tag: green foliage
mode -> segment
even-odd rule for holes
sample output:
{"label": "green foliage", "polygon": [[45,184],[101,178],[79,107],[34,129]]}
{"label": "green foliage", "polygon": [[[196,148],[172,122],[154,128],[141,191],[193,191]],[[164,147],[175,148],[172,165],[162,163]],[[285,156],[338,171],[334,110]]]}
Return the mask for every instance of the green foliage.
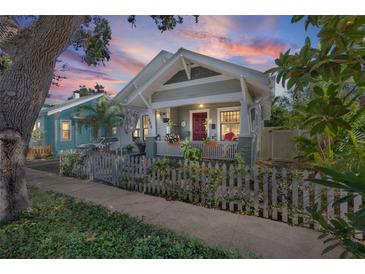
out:
{"label": "green foliage", "polygon": [[268,127],[288,127],[289,121],[291,117],[291,104],[289,98],[285,96],[276,96],[273,101],[272,104],[271,112],[271,116],[270,120],[266,121],[265,122],[265,126]]}
{"label": "green foliage", "polygon": [[[348,81],[354,82],[358,87],[363,88],[365,84],[365,77],[362,71],[362,61],[365,57],[365,53],[363,45],[365,18],[364,16],[308,16],[306,20],[306,26],[312,25],[320,29],[318,35],[320,46],[317,48],[312,47],[310,39],[307,37],[304,45],[298,53],[291,54],[289,50],[281,55],[275,62],[277,66],[269,71],[277,73],[277,83],[288,81],[287,87],[296,91],[302,91],[310,87],[311,89],[318,85],[321,86],[323,82],[337,84],[344,83]],[[302,18],[297,17],[293,22],[296,22]]]}
{"label": "green foliage", "polygon": [[188,139],[189,138],[186,138],[183,143],[181,147],[181,151],[185,160],[191,162],[198,162],[202,160],[202,150],[198,148],[192,146]]}
{"label": "green foliage", "polygon": [[175,169],[180,167],[179,162],[175,159],[167,157],[164,157],[153,163],[152,167],[152,171],[161,172],[159,173],[163,175],[167,172],[168,168],[175,168]]}
{"label": "green foliage", "polygon": [[[92,105],[84,105],[79,108],[79,115],[84,117],[78,122],[82,125],[86,125],[90,126],[95,129],[102,128],[106,129],[106,134],[108,137],[111,133],[111,128],[114,126],[122,126],[124,116],[122,104],[116,101],[108,101],[106,98],[102,97],[96,104]],[[80,125],[80,131],[82,127]],[[84,114],[81,113],[84,112]]]}
{"label": "green foliage", "polygon": [[237,172],[244,172],[246,169],[246,167],[244,159],[242,155],[242,153],[236,153],[235,157],[234,158],[234,167]]}
{"label": "green foliage", "polygon": [[0,226],[0,258],[134,258],[240,258],[238,252],[229,252],[216,248],[210,247],[198,240],[177,234],[170,231],[151,225],[145,224],[138,220],[119,213],[112,213],[105,208],[90,203],[86,203],[64,195],[51,193],[46,193],[34,188],[30,188],[30,198],[33,205],[29,210],[19,214],[14,221]]}
{"label": "green foliage", "polygon": [[123,147],[126,153],[131,153],[133,151],[134,147],[134,145],[132,144],[128,144]]}
{"label": "green foliage", "polygon": [[203,141],[203,145],[210,145],[212,141],[209,137],[206,137]]}
{"label": "green foliage", "polygon": [[[354,235],[365,232],[365,207],[363,207],[355,213],[346,214],[346,218],[336,218],[326,221],[322,215],[318,212],[316,208],[309,208],[308,210],[313,219],[321,225],[321,229],[323,233],[320,238],[326,238],[324,242],[327,243],[331,243],[322,253],[326,253],[338,246],[342,246],[345,250],[341,255],[341,258],[349,257],[358,258],[365,258],[365,245],[352,237]],[[352,200],[359,195],[365,196],[365,166],[358,174],[352,173],[343,173],[324,167],[315,167],[324,174],[324,178],[320,179],[309,179],[309,181],[329,187],[342,189],[348,192],[348,195],[336,201],[332,206]]]}
{"label": "green foliage", "polygon": [[[178,24],[182,24],[184,20],[184,16],[170,15],[152,15],[151,17],[154,21],[158,29],[162,32],[170,30],[173,30]],[[134,26],[136,26],[136,16],[133,15],[128,17],[128,22],[132,24]],[[198,21],[198,17],[200,16],[194,15],[195,20],[196,24]]]}
{"label": "green foliage", "polygon": [[86,177],[82,169],[86,166],[87,155],[84,153],[67,153],[63,155],[62,156],[62,160],[59,165],[60,175],[71,177],[77,176],[75,177],[82,179]]}
{"label": "green foliage", "polygon": [[0,73],[9,67],[10,67],[11,63],[11,61],[6,54],[0,52]]}
{"label": "green foliage", "polygon": [[36,127],[38,128],[34,128],[32,132],[31,138],[36,145],[41,145],[42,142],[41,142],[43,138],[43,133],[41,129],[42,128]]}
{"label": "green foliage", "polygon": [[73,43],[74,48],[77,50],[83,49],[84,53],[82,60],[89,65],[96,65],[110,60],[110,50],[108,49],[109,43],[111,39],[111,29],[108,20],[102,17],[98,16],[88,16],[87,21],[81,26],[79,31],[76,34]]}
{"label": "green foliage", "polygon": [[[107,94],[107,92],[103,86],[97,83],[96,84],[94,87],[95,88],[88,88],[84,85],[80,85],[80,88],[77,90],[73,91],[73,94],[77,93],[82,97],[90,95],[103,93]],[[67,99],[69,100],[74,98],[74,96],[72,96]]]}
{"label": "green foliage", "polygon": [[[303,98],[305,103],[295,110],[300,120],[300,127],[308,130],[309,134],[297,138],[297,143],[307,159],[325,166],[316,168],[326,175],[325,179],[311,181],[328,186],[345,189],[350,195],[335,202],[340,203],[347,199],[355,197],[353,193],[357,192],[364,195],[365,137],[364,139],[365,120],[364,116],[365,107],[360,105],[358,99],[365,91],[365,75],[363,71],[365,54],[364,40],[365,34],[365,16],[294,16],[291,22],[297,22],[305,18],[305,28],[312,26],[318,28],[319,47],[313,47],[309,38],[305,39],[305,44],[297,53],[286,52],[281,54],[279,58],[275,60],[276,67],[268,71],[276,77],[276,82],[287,86],[291,91],[294,98]],[[323,251],[328,252],[340,244],[347,251],[342,254],[343,258],[349,253],[355,258],[364,256],[364,246],[353,239],[353,234],[356,228],[364,232],[365,215],[363,209],[354,214],[348,214],[346,218],[339,218],[327,221],[313,208],[310,212],[313,218],[320,222],[325,235],[330,236],[325,242],[336,241]]]}
{"label": "green foliage", "polygon": [[176,126],[176,124],[172,121],[174,120],[170,119],[169,120],[166,126],[172,131]]}

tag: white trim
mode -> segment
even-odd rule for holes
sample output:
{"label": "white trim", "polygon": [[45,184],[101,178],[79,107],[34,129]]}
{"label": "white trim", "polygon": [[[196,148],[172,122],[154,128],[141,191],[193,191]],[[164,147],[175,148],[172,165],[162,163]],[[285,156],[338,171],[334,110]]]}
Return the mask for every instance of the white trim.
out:
{"label": "white trim", "polygon": [[61,112],[65,110],[76,106],[84,103],[98,98],[103,96],[108,99],[110,98],[103,93],[102,93],[94,96],[83,99],[84,100],[79,100],[76,102],[68,104],[65,106],[54,109],[47,112],[47,110],[44,111],[48,113],[46,114],[49,116],[59,112]]}
{"label": "white trim", "polygon": [[190,140],[193,141],[193,132],[192,119],[193,113],[202,113],[206,112],[207,113],[208,127],[207,133],[207,137],[210,137],[210,129],[209,125],[210,115],[210,109],[196,109],[192,110],[189,110],[189,126],[190,136]]}
{"label": "white trim", "polygon": [[149,90],[154,86],[160,86],[163,84],[159,82],[164,74],[169,71],[172,67],[176,67],[177,63],[181,57],[180,56],[182,53],[187,61],[195,63],[207,68],[218,72],[224,74],[229,75],[238,79],[242,75],[244,75],[246,80],[255,85],[271,93],[268,86],[268,77],[264,73],[225,61],[221,60],[184,49],[180,48],[156,74],[154,75],[138,89],[133,91],[129,97],[127,104],[131,104],[133,100],[137,97],[139,93],[143,94],[145,92]]}
{"label": "white trim", "polygon": [[[232,107],[227,107],[217,108],[217,140],[220,141],[221,134],[220,130],[221,126],[220,128],[221,121],[220,116],[220,112],[225,111],[234,111],[239,110],[240,112],[240,106],[234,106]],[[241,128],[241,118],[239,123],[240,125]]]}
{"label": "white trim", "polygon": [[179,88],[186,87],[203,84],[212,83],[221,81],[230,80],[236,79],[236,78],[223,75],[215,75],[217,76],[213,76],[197,79],[191,80],[189,81],[185,81],[177,83],[163,85],[157,90],[155,91],[162,91]]}
{"label": "white trim", "polygon": [[[72,141],[72,121],[68,119],[63,119],[59,120],[60,122],[60,136],[61,142],[68,142]],[[62,130],[63,132],[62,125],[63,122],[68,122],[69,124],[70,138],[68,140],[64,140],[62,136]]]}
{"label": "white trim", "polygon": [[166,64],[174,54],[165,50],[161,50],[149,63],[145,65],[142,69],[132,80],[128,82],[126,86],[121,90],[118,93],[113,99],[114,100],[119,100],[124,101],[121,103],[125,103],[128,102],[128,98],[132,93],[136,91],[136,89],[133,90],[129,92],[128,89],[132,86],[134,87],[133,83],[136,82],[153,63],[156,60],[161,56],[161,60],[163,64]]}
{"label": "white trim", "polygon": [[139,93],[139,95],[146,106],[146,107],[150,108],[151,106],[150,105],[142,94]]}
{"label": "white trim", "polygon": [[180,55],[182,62],[183,66],[187,76],[188,81],[189,80],[191,80],[191,70],[190,66],[186,63],[183,55],[182,54]]}
{"label": "white trim", "polygon": [[176,100],[166,101],[156,102],[151,104],[153,109],[172,107],[202,103],[203,104],[213,103],[230,102],[238,102],[242,99],[242,95],[241,92],[235,92],[233,93],[228,93],[216,95],[198,97],[194,97]]}

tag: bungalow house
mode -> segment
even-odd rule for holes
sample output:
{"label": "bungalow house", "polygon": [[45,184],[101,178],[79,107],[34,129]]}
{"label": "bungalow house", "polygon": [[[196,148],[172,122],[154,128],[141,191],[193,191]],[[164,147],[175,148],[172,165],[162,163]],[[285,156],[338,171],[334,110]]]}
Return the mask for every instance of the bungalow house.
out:
{"label": "bungalow house", "polygon": [[[108,96],[103,93],[80,97],[75,93],[74,99],[69,100],[62,103],[53,104],[46,101],[41,110],[38,118],[35,124],[33,131],[37,131],[41,134],[34,134],[29,146],[39,145],[44,146],[51,145],[53,150],[53,154],[58,154],[62,150],[76,148],[78,145],[93,142],[100,134],[100,129],[92,129],[88,126],[83,126],[80,130],[79,120],[83,118],[79,114],[79,106],[87,104],[95,104],[103,97],[110,99]],[[36,135],[38,138],[33,138]]]}
{"label": "bungalow house", "polygon": [[[203,157],[214,159],[233,159],[236,153],[241,153],[247,163],[252,164],[258,156],[260,145],[260,136],[264,120],[270,119],[271,105],[274,89],[269,77],[262,72],[214,58],[181,48],[174,54],[163,50],[148,63],[137,76],[132,79],[114,98],[123,104],[126,116],[124,125],[118,133],[124,145],[130,143],[137,137],[146,141],[146,153],[147,157],[162,156],[181,156],[180,148],[181,142],[172,144],[165,141],[164,137],[168,133],[173,132],[180,136],[180,140],[189,139],[193,145],[203,149]],[[210,140],[211,145],[207,145],[206,139]]]}

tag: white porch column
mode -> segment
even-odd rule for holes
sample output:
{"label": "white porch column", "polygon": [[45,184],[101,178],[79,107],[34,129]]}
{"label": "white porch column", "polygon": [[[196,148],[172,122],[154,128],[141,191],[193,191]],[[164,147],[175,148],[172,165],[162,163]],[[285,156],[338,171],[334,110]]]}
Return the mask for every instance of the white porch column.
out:
{"label": "white porch column", "polygon": [[250,136],[250,120],[249,115],[247,102],[242,100],[241,102],[240,109],[240,137],[245,137]]}
{"label": "white porch column", "polygon": [[[167,108],[166,111],[166,118],[171,119],[171,115],[170,114],[171,108]],[[166,132],[167,134],[171,133],[171,128],[167,126],[166,127]]]}
{"label": "white porch column", "polygon": [[156,110],[151,108],[148,109],[148,114],[150,122],[151,123],[150,126],[146,140],[146,156],[149,158],[154,158],[156,154],[157,148],[155,138],[157,134],[156,133]]}
{"label": "white porch column", "polygon": [[238,153],[242,156],[244,160],[247,165],[253,165],[254,161],[253,158],[253,137],[250,131],[250,117],[248,107],[247,98],[248,88],[245,81],[243,76],[241,76],[240,79],[242,96],[240,108],[240,132],[238,140]]}
{"label": "white porch column", "polygon": [[148,133],[148,137],[155,137],[157,135],[156,128],[156,110],[149,107],[148,114],[150,121],[151,124]]}

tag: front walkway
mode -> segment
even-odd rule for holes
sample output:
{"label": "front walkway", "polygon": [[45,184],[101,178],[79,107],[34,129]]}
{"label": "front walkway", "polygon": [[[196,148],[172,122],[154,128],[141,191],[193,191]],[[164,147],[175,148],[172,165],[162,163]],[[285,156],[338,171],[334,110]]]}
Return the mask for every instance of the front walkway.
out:
{"label": "front walkway", "polygon": [[[168,201],[163,198],[155,197],[135,192],[131,192],[99,183],[59,176],[52,173],[26,168],[28,184],[46,190],[59,192],[88,201],[102,205],[113,211],[118,211],[141,219],[147,223],[154,224],[199,238],[211,245],[218,245],[224,248],[235,248],[244,253],[250,251],[265,258],[321,258],[321,252],[323,248],[322,241],[317,239],[319,233],[309,229],[289,226],[286,224],[261,218],[236,214],[219,210],[209,209],[177,201]],[[338,258],[338,254],[330,253],[326,257]]]}

